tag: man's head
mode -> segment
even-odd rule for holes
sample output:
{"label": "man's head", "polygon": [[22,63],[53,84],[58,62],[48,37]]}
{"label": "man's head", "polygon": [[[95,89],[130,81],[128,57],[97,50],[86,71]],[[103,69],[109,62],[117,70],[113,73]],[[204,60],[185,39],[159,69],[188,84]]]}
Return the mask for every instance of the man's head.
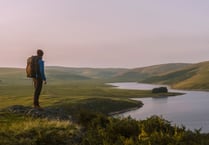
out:
{"label": "man's head", "polygon": [[43,50],[39,49],[37,51],[37,56],[38,56],[42,57],[44,54]]}

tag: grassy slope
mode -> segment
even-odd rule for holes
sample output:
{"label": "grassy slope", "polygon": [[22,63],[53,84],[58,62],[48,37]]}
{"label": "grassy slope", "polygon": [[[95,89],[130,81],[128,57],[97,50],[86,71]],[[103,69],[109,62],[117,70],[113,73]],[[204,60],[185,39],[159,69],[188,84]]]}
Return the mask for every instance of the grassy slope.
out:
{"label": "grassy slope", "polygon": [[134,69],[133,71],[142,73],[152,75],[158,75],[167,73],[175,71],[181,69],[190,65],[192,64],[180,63],[170,63],[168,64],[163,64],[151,66],[147,67],[139,68]]}
{"label": "grassy slope", "polygon": [[208,74],[209,66],[209,61],[205,61],[207,62],[203,62],[195,64],[169,64],[157,65],[148,67],[140,68],[129,70],[126,72],[116,77],[113,81],[136,81],[146,83],[150,83],[167,84],[171,85],[173,88],[182,89],[191,89],[204,90],[208,90],[209,88],[209,72]]}
{"label": "grassy slope", "polygon": [[186,67],[186,68],[175,71],[165,74],[156,75],[148,78],[144,80],[143,81],[143,82],[150,83],[155,83],[168,84],[172,85],[185,80],[191,77],[197,73],[197,71],[196,67],[192,66],[188,66],[190,67]]}
{"label": "grassy slope", "polygon": [[[183,81],[181,81],[175,84],[174,85],[175,88],[190,89],[204,89],[208,90],[209,88],[209,60],[208,62],[204,62],[200,63],[194,65],[193,68],[195,73],[193,73],[193,75],[187,79],[186,79]],[[188,72],[184,74],[190,73],[191,72]]]}
{"label": "grassy slope", "polygon": [[116,75],[123,72],[127,71],[129,69],[117,68],[77,68],[65,67],[49,66],[48,68],[47,66],[47,71],[53,73],[59,73],[61,72],[75,74],[86,77],[91,78],[98,79],[102,79],[114,77]]}
{"label": "grassy slope", "polygon": [[200,63],[187,66],[182,69],[175,71],[170,72],[165,74],[161,74],[154,76],[148,78],[143,80],[142,82],[149,83],[155,83],[168,84],[172,86],[173,88],[182,89],[193,89],[204,90],[208,90],[209,88],[209,72],[208,74],[209,66],[209,62],[204,62]]}
{"label": "grassy slope", "polygon": [[[103,82],[86,80],[87,81],[69,81],[69,83],[58,84],[55,82],[51,82],[44,86],[40,99],[41,105],[45,106],[57,106],[64,107],[70,111],[71,111],[75,108],[85,108],[93,110],[101,111],[104,113],[108,113],[114,111],[118,111],[126,108],[135,107],[139,104],[137,102],[129,100],[128,98],[133,97],[145,97],[154,96],[150,91],[128,90],[123,90],[111,88],[103,84]],[[33,87],[30,83],[27,85],[4,85],[0,86],[0,109],[13,105],[17,104],[31,106],[32,104]],[[155,94],[158,95],[164,95],[162,94]],[[167,95],[173,95],[172,93]]]}
{"label": "grassy slope", "polygon": [[172,63],[168,64],[164,64],[151,66],[147,67],[139,68],[132,69],[120,74],[113,79],[113,80],[120,81],[142,81],[148,78],[155,76],[164,74],[178,70],[190,65],[191,64],[179,63]]}
{"label": "grassy slope", "polygon": [[[97,79],[101,79],[110,78],[118,74],[119,73],[126,71],[128,69],[116,68],[108,68],[104,69],[90,68],[74,68],[50,66],[48,67],[46,67],[46,73],[49,79],[54,80],[80,80]],[[13,80],[17,81],[22,79],[23,80],[27,80],[25,72],[25,69],[17,68],[0,68],[0,82],[1,84],[4,80],[5,79],[8,81],[13,81]]]}

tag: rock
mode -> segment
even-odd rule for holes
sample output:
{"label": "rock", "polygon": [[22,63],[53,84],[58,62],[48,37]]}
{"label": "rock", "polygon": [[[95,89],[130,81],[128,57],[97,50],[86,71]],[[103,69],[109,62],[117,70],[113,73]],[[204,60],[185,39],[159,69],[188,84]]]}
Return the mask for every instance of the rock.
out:
{"label": "rock", "polygon": [[152,89],[152,93],[168,93],[168,91],[167,87],[160,87],[158,88],[154,88]]}
{"label": "rock", "polygon": [[10,106],[8,109],[9,112],[16,113],[24,114],[29,110],[33,108],[31,107],[27,107],[20,105],[13,105],[15,106]]}
{"label": "rock", "polygon": [[15,105],[10,107],[9,106],[8,111],[14,113],[23,114],[23,115],[32,117],[37,118],[43,118],[59,120],[71,120],[71,116],[68,114],[63,110],[59,108],[55,108],[49,107],[42,109],[38,109],[30,107],[19,105]]}

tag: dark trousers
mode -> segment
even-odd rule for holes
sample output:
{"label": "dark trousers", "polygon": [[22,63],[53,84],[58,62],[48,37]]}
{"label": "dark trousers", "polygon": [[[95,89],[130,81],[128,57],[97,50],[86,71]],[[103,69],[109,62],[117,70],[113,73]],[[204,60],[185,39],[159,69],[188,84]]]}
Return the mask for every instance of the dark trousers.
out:
{"label": "dark trousers", "polygon": [[43,80],[38,78],[39,79],[33,78],[34,86],[35,90],[34,91],[34,103],[33,101],[34,105],[35,106],[39,106],[39,98],[42,88]]}

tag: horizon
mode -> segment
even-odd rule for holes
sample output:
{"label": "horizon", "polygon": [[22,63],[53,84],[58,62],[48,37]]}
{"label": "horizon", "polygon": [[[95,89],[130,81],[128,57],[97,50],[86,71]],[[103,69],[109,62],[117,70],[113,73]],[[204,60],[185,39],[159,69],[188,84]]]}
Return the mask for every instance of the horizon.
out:
{"label": "horizon", "polygon": [[0,45],[1,54],[0,61],[0,67],[11,67],[24,68],[28,57],[36,54],[36,50],[39,48],[43,49],[45,53],[44,58],[46,66],[84,67],[95,68],[132,68],[143,67],[161,64],[174,63],[197,63],[209,60],[209,21],[208,17],[209,9],[208,10],[209,1],[205,0],[178,0],[174,1],[160,0],[133,0],[129,1],[123,0],[108,1],[100,0],[91,0],[87,1],[83,0],[43,0],[22,0],[18,1],[12,0],[1,0],[0,5],[1,24]]}
{"label": "horizon", "polygon": [[[92,69],[132,69],[143,68],[155,66],[170,64],[188,64],[188,65],[192,64],[196,64],[200,63],[209,62],[209,60],[204,61],[192,63],[186,63],[182,62],[170,63],[166,63],[156,64],[144,66],[134,67],[96,67],[80,66],[71,66],[55,65],[47,65],[45,66],[46,68],[53,67],[70,68],[85,68],[89,69],[87,68]],[[27,66],[22,67],[8,66],[0,66],[0,68],[4,68],[8,69],[6,68],[11,69],[9,68],[14,69],[12,68],[17,69],[25,69],[26,67]]]}

